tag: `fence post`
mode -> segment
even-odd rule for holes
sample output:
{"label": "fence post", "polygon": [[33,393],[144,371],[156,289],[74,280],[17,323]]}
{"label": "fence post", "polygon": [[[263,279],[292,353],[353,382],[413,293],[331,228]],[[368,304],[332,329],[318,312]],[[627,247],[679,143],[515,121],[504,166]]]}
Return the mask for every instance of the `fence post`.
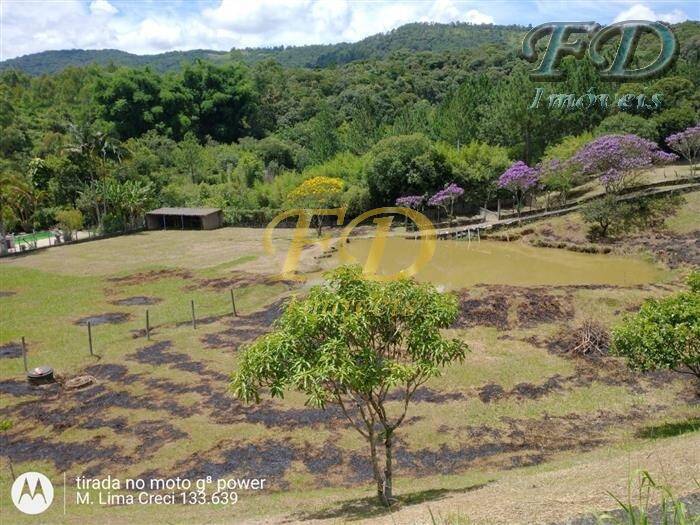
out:
{"label": "fence post", "polygon": [[25,372],[29,371],[28,370],[27,359],[27,355],[25,339],[24,335],[21,339],[24,368]]}
{"label": "fence post", "polygon": [[231,300],[232,304],[233,313],[234,317],[237,317],[237,313],[234,295],[233,289],[230,289]]}
{"label": "fence post", "polygon": [[93,347],[92,334],[91,327],[91,323],[89,320],[87,324],[88,329],[89,347],[90,355],[94,357]]}
{"label": "fence post", "polygon": [[195,308],[194,304],[194,300],[191,300],[191,307],[192,321],[193,329],[195,329],[197,328],[196,323]]}
{"label": "fence post", "polygon": [[146,309],[146,334],[147,340],[150,340],[150,326],[149,313],[149,309]]}

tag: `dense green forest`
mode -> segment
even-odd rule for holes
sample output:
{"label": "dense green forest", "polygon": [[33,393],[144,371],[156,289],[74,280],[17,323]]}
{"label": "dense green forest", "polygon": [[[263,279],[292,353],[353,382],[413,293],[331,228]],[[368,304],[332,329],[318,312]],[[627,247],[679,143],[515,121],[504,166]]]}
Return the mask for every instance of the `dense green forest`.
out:
{"label": "dense green forest", "polygon": [[496,44],[517,46],[527,29],[519,26],[474,25],[463,23],[442,24],[414,23],[405,25],[386,33],[374,35],[357,42],[322,45],[294,46],[281,46],[266,48],[233,49],[229,52],[208,50],[175,51],[152,55],[137,55],[113,49],[101,50],[60,50],[37,53],[0,62],[0,69],[19,69],[31,75],[52,74],[71,66],[110,65],[137,67],[150,67],[153,71],[162,72],[177,70],[185,63],[190,63],[197,59],[207,60],[220,64],[241,61],[249,65],[269,59],[273,59],[284,67],[325,67],[345,64],[353,61],[381,59],[398,50],[440,52],[473,49],[486,44]]}
{"label": "dense green forest", "polygon": [[[533,166],[544,159],[567,157],[592,136],[610,133],[633,133],[662,144],[665,137],[697,123],[700,106],[700,23],[686,22],[673,27],[682,47],[676,64],[663,78],[635,84],[602,83],[589,60],[564,59],[565,82],[533,84],[526,73],[531,66],[517,56],[525,28],[455,24],[413,24],[351,44],[221,52],[198,51],[141,57],[110,51],[60,51],[41,54],[49,62],[33,61],[37,54],[4,63],[0,78],[0,178],[0,208],[5,226],[19,231],[53,226],[60,211],[79,209],[87,226],[98,225],[105,232],[136,226],[144,210],[159,205],[198,205],[222,207],[229,224],[263,222],[292,203],[287,196],[305,180],[320,176],[342,179],[342,189],[326,204],[344,204],[352,215],[373,205],[392,204],[400,196],[429,194],[453,182],[465,189],[464,206],[483,204],[496,195],[495,180],[516,159]],[[610,93],[609,108],[528,108],[538,85],[550,93]],[[618,96],[661,93],[663,104],[658,110],[631,107],[621,112],[615,103]],[[659,50],[655,41],[643,39],[635,59],[640,63],[652,62]],[[84,65],[90,55],[104,65]]]}

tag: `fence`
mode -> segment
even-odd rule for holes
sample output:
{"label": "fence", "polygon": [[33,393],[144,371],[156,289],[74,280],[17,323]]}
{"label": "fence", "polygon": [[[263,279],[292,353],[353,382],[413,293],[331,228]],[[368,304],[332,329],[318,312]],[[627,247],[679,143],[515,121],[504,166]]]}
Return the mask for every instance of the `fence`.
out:
{"label": "fence", "polygon": [[[147,305],[137,318],[142,323],[140,328],[132,328],[126,333],[118,331],[117,324],[104,322],[104,317],[110,314],[94,315],[74,323],[84,328],[84,336],[77,339],[79,347],[86,357],[102,358],[101,349],[105,346],[122,343],[126,340],[142,339],[149,342],[156,332],[160,333],[169,328],[179,328],[187,326],[196,331],[204,325],[229,317],[236,319],[245,319],[245,315],[240,315],[237,297],[245,296],[246,289],[236,292],[231,288],[214,295],[215,301],[211,301],[202,308],[203,304],[194,299],[178,304],[174,308],[172,303],[159,306],[153,303]],[[21,340],[21,355],[25,372],[37,364],[30,366],[28,362],[31,358],[31,353],[28,348],[31,341],[22,335]],[[65,337],[64,333],[52,338],[52,343],[68,348],[76,347],[75,337]],[[129,304],[116,301],[111,304]],[[130,321],[134,318],[131,314],[127,314]]]}

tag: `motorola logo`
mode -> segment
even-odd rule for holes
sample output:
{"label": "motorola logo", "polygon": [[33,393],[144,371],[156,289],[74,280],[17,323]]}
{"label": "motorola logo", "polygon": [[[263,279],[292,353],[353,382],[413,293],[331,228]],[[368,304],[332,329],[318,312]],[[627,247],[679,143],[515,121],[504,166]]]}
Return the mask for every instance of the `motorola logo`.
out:
{"label": "motorola logo", "polygon": [[36,472],[28,472],[20,475],[14,482],[11,489],[11,497],[14,504],[21,512],[32,515],[39,514],[47,510],[53,501],[54,491],[51,481],[43,474]]}

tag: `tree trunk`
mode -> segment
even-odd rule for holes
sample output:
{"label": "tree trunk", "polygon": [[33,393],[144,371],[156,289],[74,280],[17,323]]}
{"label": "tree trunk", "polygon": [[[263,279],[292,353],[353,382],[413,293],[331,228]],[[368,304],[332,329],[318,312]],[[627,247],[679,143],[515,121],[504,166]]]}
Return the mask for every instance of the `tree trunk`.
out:
{"label": "tree trunk", "polygon": [[373,472],[373,476],[377,487],[377,495],[380,500],[384,505],[383,494],[384,480],[381,474],[374,433],[370,431],[369,438],[370,447],[371,455],[371,459]]}
{"label": "tree trunk", "polygon": [[387,507],[391,505],[393,499],[392,484],[393,473],[392,462],[392,444],[393,438],[391,432],[388,431],[384,442],[385,446],[385,464],[384,475],[383,492],[381,496],[382,502]]}
{"label": "tree trunk", "polygon": [[7,254],[9,251],[9,249],[6,238],[6,230],[4,222],[0,221],[0,254]]}

